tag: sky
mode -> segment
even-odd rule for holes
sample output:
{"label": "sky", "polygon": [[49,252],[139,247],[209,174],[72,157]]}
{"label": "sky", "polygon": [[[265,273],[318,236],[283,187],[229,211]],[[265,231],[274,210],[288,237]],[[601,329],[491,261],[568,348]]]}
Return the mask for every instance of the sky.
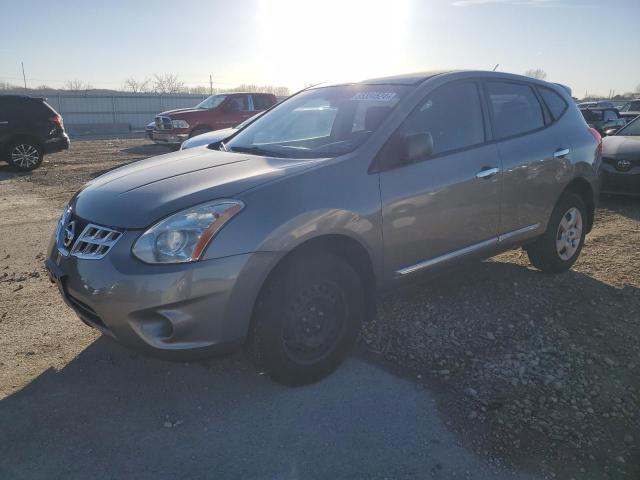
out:
{"label": "sky", "polygon": [[188,86],[207,85],[211,74],[215,87],[222,89],[246,83],[289,87],[292,91],[319,82],[350,81],[391,74],[440,69],[490,69],[521,74],[532,68],[541,68],[548,74],[547,80],[568,84],[579,98],[587,92],[608,96],[611,90],[620,93],[632,91],[640,84],[640,42],[637,38],[640,0],[470,0],[200,0],[74,1],[0,0],[3,21],[0,31],[0,81],[22,84],[21,61],[25,66],[27,85],[61,87],[67,80],[80,80],[98,88],[120,88],[126,78],[145,79],[156,73],[173,73]]}

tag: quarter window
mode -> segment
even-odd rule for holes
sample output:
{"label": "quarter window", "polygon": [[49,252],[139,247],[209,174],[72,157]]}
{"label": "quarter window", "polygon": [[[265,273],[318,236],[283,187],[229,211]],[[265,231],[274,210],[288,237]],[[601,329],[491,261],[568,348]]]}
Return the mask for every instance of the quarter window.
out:
{"label": "quarter window", "polygon": [[554,119],[560,118],[566,109],[567,105],[566,101],[558,94],[552,90],[548,88],[543,87],[539,87],[539,92],[552,115]]}
{"label": "quarter window", "polygon": [[483,143],[485,139],[483,117],[478,91],[475,83],[461,83],[442,86],[428,96],[426,100],[415,110],[409,115],[396,134],[402,135],[420,133],[430,133],[433,139],[434,146],[433,151],[434,155]]}
{"label": "quarter window", "polygon": [[497,139],[514,136],[535,130],[544,126],[544,119],[541,106],[532,88],[527,85],[503,82],[487,82],[487,91],[493,119],[494,133]]}

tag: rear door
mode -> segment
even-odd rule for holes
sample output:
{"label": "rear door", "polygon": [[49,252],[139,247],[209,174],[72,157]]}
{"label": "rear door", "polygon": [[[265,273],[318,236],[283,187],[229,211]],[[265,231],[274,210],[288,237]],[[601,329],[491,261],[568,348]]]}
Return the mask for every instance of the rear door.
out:
{"label": "rear door", "polygon": [[[478,84],[472,80],[442,85],[427,96],[407,118],[381,151],[379,161],[381,166],[380,185],[382,205],[385,266],[388,275],[395,276],[408,274],[490,247],[496,243],[499,223],[500,164],[496,146],[486,141],[485,121]],[[417,162],[404,164],[398,161],[400,153],[395,142],[405,134],[430,133],[434,141],[433,154]]]}
{"label": "rear door", "polygon": [[571,146],[568,139],[563,136],[563,130],[554,128],[554,121],[532,85],[525,82],[516,82],[504,80],[488,81],[484,82],[487,102],[491,116],[493,136],[496,140],[503,167],[502,184],[500,234],[505,238],[524,238],[532,235],[544,228],[548,216],[557,198],[559,185],[563,176],[571,169]]}

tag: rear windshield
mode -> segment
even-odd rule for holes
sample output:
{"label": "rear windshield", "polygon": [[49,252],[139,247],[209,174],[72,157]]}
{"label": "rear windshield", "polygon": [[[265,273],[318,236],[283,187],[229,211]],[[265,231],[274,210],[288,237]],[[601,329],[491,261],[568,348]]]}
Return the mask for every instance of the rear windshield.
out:
{"label": "rear windshield", "polygon": [[239,133],[226,146],[227,151],[288,158],[320,158],[338,156],[352,151],[366,141],[390,113],[404,95],[414,87],[392,85],[343,85],[312,89],[301,93],[287,100],[262,116]]}
{"label": "rear windshield", "polygon": [[601,110],[595,110],[585,109],[581,111],[584,117],[587,122],[594,121],[602,121],[603,119],[603,111]]}

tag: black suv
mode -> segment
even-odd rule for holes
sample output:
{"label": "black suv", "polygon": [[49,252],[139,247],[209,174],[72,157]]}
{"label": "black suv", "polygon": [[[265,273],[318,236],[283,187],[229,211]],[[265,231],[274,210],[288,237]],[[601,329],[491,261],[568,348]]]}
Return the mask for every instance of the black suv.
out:
{"label": "black suv", "polygon": [[53,153],[69,148],[70,141],[64,130],[63,119],[56,111],[41,98],[17,95],[0,95],[0,158],[6,161],[15,168],[21,171],[29,171],[38,167],[41,163],[45,153]]}

